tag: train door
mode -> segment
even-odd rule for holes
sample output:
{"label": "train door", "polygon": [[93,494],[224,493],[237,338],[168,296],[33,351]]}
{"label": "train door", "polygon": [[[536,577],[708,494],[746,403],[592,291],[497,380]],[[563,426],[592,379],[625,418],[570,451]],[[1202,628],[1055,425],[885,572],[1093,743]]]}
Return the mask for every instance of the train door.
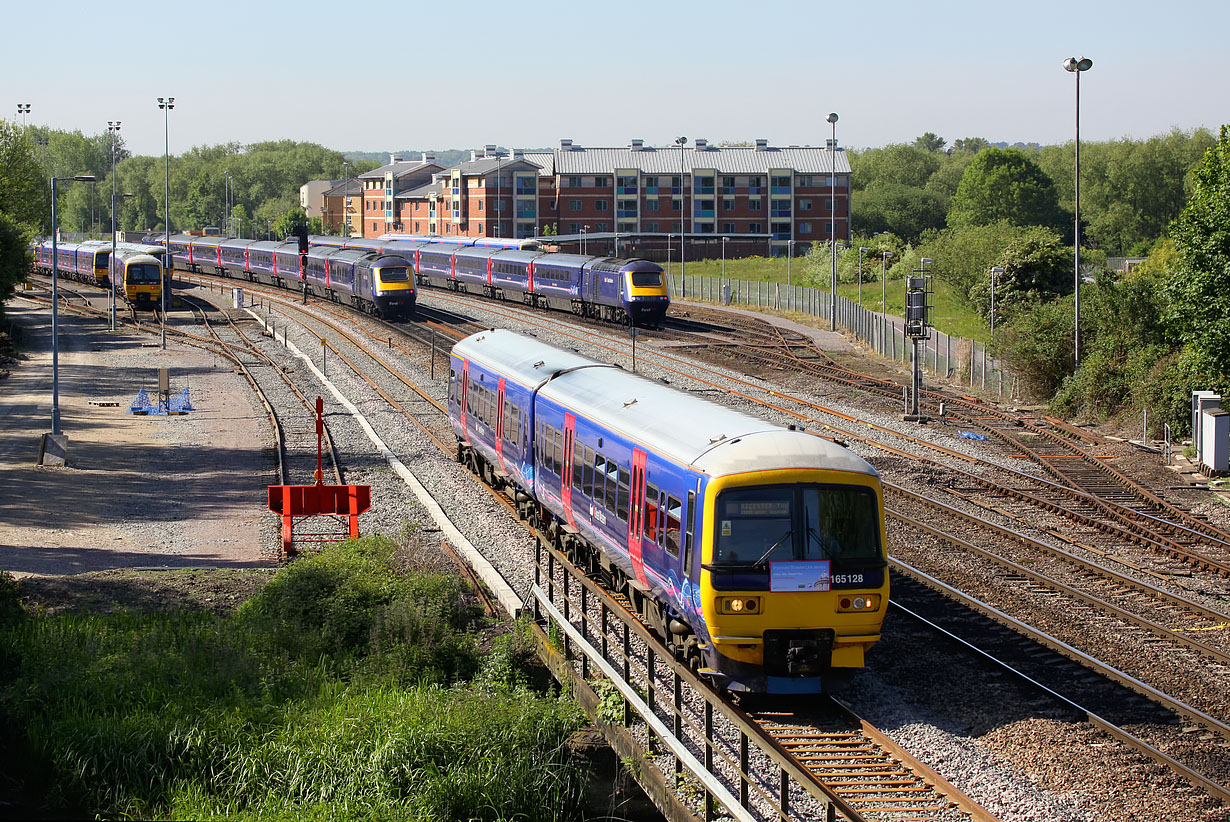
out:
{"label": "train door", "polygon": [[527,267],[527,293],[534,293],[534,282],[535,266],[533,262],[530,262]]}
{"label": "train door", "polygon": [[459,395],[460,404],[459,417],[464,438],[466,442],[469,442],[467,423],[467,409],[469,377],[469,362],[463,359],[462,368],[461,385]]}
{"label": "train door", "polygon": [[637,579],[643,586],[648,584],[643,562],[643,540],[642,536],[645,489],[645,477],[647,457],[646,452],[640,449],[634,448],[633,453],[631,479],[631,497],[628,512],[628,550]]}
{"label": "train door", "polygon": [[492,269],[493,265],[492,258],[488,256],[486,263],[486,283],[489,288],[493,285]]}
{"label": "train door", "polygon": [[576,524],[572,506],[573,468],[573,455],[575,439],[575,414],[565,413],[565,419],[562,464],[560,471],[561,479],[561,498],[567,521],[571,527],[576,528]]}
{"label": "train door", "polygon": [[503,446],[505,426],[505,392],[506,382],[504,377],[500,377],[498,381],[495,420],[495,449],[499,466],[501,472],[507,473],[504,463]]}

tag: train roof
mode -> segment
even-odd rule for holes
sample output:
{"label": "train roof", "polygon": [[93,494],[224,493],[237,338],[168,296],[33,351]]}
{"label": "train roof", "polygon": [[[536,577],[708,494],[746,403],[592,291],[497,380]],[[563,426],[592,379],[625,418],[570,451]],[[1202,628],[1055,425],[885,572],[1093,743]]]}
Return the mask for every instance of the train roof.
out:
{"label": "train roof", "polygon": [[656,453],[715,476],[776,468],[820,468],[846,471],[876,476],[873,466],[846,449],[820,437],[787,428],[695,396],[665,384],[510,331],[492,330],[472,335],[454,344],[454,354],[482,363],[526,385],[538,388],[541,395],[603,424],[640,443]]}

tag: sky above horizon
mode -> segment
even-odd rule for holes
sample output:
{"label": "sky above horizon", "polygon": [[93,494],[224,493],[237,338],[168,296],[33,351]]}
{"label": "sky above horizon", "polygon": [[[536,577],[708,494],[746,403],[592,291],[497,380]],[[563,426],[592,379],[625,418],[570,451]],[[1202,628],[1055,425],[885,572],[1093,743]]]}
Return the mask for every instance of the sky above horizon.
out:
{"label": "sky above horizon", "polygon": [[1061,65],[1066,56],[1088,56],[1095,65],[1081,76],[1081,140],[1138,138],[1230,122],[1230,54],[1222,35],[1230,26],[1230,4],[1224,0],[1003,4],[882,0],[837,6],[779,0],[614,5],[548,0],[517,5],[476,0],[464,5],[378,2],[349,8],[307,0],[292,7],[226,0],[190,7],[131,1],[126,7],[69,0],[58,4],[20,4],[5,13],[8,35],[0,62],[0,117],[19,122],[17,103],[30,103],[29,123],[94,134],[119,119],[128,148],[135,154],[162,154],[165,125],[156,97],[175,96],[168,129],[172,155],[200,145],[294,139],[345,151],[471,148],[493,143],[512,148],[557,147],[562,137],[584,146],[621,146],[636,138],[664,146],[680,135],[717,142],[767,138],[771,145],[822,145],[830,135],[827,112],[838,112],[837,137],[842,146],[869,147],[909,141],[929,130],[945,138],[983,137],[991,141],[1061,143],[1073,139],[1076,80]]}

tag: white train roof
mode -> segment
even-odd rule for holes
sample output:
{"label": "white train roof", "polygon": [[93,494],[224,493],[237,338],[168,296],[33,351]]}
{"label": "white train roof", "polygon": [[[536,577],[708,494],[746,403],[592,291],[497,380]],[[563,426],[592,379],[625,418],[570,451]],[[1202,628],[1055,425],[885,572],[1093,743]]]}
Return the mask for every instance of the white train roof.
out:
{"label": "white train roof", "polygon": [[610,365],[511,331],[491,330],[468,337],[454,345],[454,353],[482,364],[532,388],[540,387],[541,395],[590,419],[598,421],[659,454],[712,475],[725,475],[774,468],[822,468],[876,475],[871,465],[845,448],[806,432],[791,430]]}

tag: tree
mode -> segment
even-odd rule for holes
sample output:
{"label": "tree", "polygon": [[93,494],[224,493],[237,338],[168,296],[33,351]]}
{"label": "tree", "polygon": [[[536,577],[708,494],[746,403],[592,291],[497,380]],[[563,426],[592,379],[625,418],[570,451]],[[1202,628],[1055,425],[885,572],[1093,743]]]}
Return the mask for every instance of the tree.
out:
{"label": "tree", "polygon": [[855,230],[867,234],[890,231],[908,242],[914,242],[925,230],[943,227],[945,219],[944,204],[940,197],[921,188],[888,182],[875,184],[862,191],[852,192],[852,225]]}
{"label": "tree", "polygon": [[1054,182],[1020,150],[989,148],[979,153],[966,169],[952,201],[947,223],[953,227],[984,225],[1000,221],[1022,226],[1037,225],[1061,229],[1064,223]]}
{"label": "tree", "polygon": [[884,147],[857,152],[851,156],[852,169],[851,184],[855,190],[868,188],[877,183],[891,183],[922,188],[940,166],[942,155],[913,145],[893,144]]}
{"label": "tree", "polygon": [[[989,270],[1003,263],[1007,250],[1017,243],[1032,237],[1039,243],[1046,244],[1059,239],[1052,232],[1044,228],[1015,226],[1005,221],[983,226],[972,226],[934,231],[924,235],[917,247],[919,256],[933,259],[931,268],[938,277],[949,283],[954,293],[966,299],[981,312],[985,313],[990,297],[980,298],[978,288],[983,285],[989,292]],[[1001,302],[997,289],[997,303]]]}
{"label": "tree", "polygon": [[1039,226],[1027,229],[1005,246],[993,265],[985,267],[986,275],[978,277],[968,290],[969,300],[989,323],[990,311],[990,267],[1003,268],[1003,273],[996,276],[996,297],[995,304],[997,321],[1011,318],[1018,306],[1036,301],[1048,301],[1071,290],[1071,252],[1054,233]]}
{"label": "tree", "polygon": [[968,138],[961,138],[954,141],[950,150],[952,154],[963,152],[977,153],[990,147],[990,143],[985,138],[977,137],[970,137]]}
{"label": "tree", "polygon": [[1178,256],[1175,274],[1167,281],[1166,294],[1169,300],[1168,318],[1200,368],[1225,383],[1230,376],[1230,125],[1223,125],[1217,143],[1206,151],[1204,158],[1193,172],[1192,194],[1186,206],[1170,228]]}
{"label": "tree", "polygon": [[946,143],[946,140],[933,133],[928,131],[914,140],[914,145],[929,152],[937,152],[942,151]]}
{"label": "tree", "polygon": [[28,231],[12,217],[0,211],[0,307],[12,294],[16,284],[26,277],[30,271],[31,259],[29,248],[31,237]]}
{"label": "tree", "polygon": [[26,224],[42,232],[48,232],[50,225],[50,193],[48,179],[40,167],[32,144],[14,124],[0,119],[0,209],[17,222]]}
{"label": "tree", "polygon": [[1038,398],[1051,398],[1071,370],[1073,358],[1073,303],[1070,298],[1051,302],[1030,301],[1019,307],[1015,317],[1001,330],[997,323],[995,351],[1005,362],[1008,368],[1020,378],[1023,393]]}
{"label": "tree", "polygon": [[293,235],[295,230],[301,226],[307,227],[309,223],[308,219],[304,212],[299,208],[291,208],[285,212],[283,216],[275,223],[273,228],[277,236],[285,238]]}

